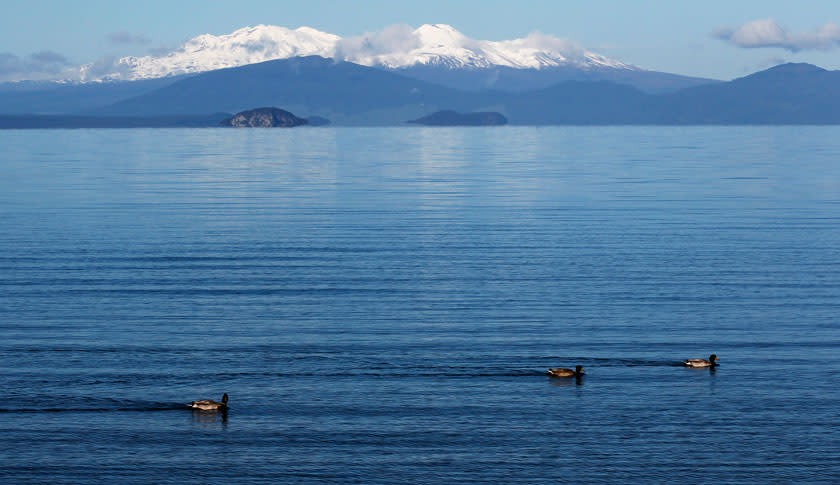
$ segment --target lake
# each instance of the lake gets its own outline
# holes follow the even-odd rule
[[[840,482],[840,127],[501,127],[497,128],[308,128],[267,130],[179,129],[0,131],[0,451],[0,480],[9,483],[491,483],[612,482]],[[228,414],[191,412],[184,404],[197,399],[219,399],[224,392],[231,396]],[[682,359],[718,354],[717,369],[684,369]],[[582,379],[551,379],[548,367],[585,367]]]

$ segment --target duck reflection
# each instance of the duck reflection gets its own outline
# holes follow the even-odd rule
[[[202,425],[202,427],[213,428],[219,425],[226,426],[228,421],[228,411],[216,411],[192,410],[192,420],[194,424]]]
[[[548,379],[550,385],[560,387],[572,387],[581,386],[584,384],[584,380],[583,376],[576,376],[572,379],[560,379],[552,378]]]

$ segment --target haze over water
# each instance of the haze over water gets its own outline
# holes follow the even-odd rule
[[[840,131],[835,127],[506,127],[458,129],[404,128],[0,131],[0,425],[0,480],[15,483],[242,481],[347,483],[576,482],[836,482],[840,480],[838,414],[840,269]],[[195,399],[218,398],[230,393],[228,416],[192,412],[183,405]],[[581,364],[588,372],[580,382],[547,378],[545,369]],[[715,353],[722,359],[717,371],[685,369],[678,362]]]

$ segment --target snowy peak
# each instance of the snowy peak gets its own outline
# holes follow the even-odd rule
[[[366,35],[360,49],[353,51],[343,51],[345,60],[371,66],[382,66],[394,69],[413,66],[418,64],[431,65],[442,65],[453,68],[482,68],[500,66],[522,69],[537,69],[561,66],[572,66],[582,69],[602,68],[633,69],[638,68],[583,49],[574,42],[537,32],[524,38],[502,41],[488,41],[471,39],[449,25],[441,24],[426,24],[412,31],[399,31],[398,26],[391,27],[380,33]],[[384,51],[377,48],[383,38],[401,37],[406,38],[398,44],[404,48]]]
[[[425,24],[413,31],[413,33],[424,46],[446,47],[444,46],[458,47],[462,46],[467,38],[460,32],[455,29],[451,26],[444,24]]]
[[[425,24],[416,29],[403,25],[391,26],[379,32],[344,38],[308,27],[301,27],[294,30],[279,26],[261,25],[239,29],[229,34],[217,36],[209,34],[197,36],[170,53],[161,56],[125,57],[111,63],[91,63],[80,68],[80,78],[85,81],[109,79],[128,80],[155,78],[200,72],[293,57],[314,55],[366,65],[397,69],[420,65],[434,65],[457,69],[471,69],[501,66],[522,69],[538,69],[559,66],[571,66],[582,69],[612,68],[637,70],[637,68],[583,49],[573,42],[536,32],[524,38],[504,41],[488,41],[471,39],[451,26],[443,24]]]
[[[340,37],[307,27],[301,27],[294,30],[278,26],[258,25],[237,30],[230,34],[218,36],[206,34],[195,37],[177,49],[163,56],[125,57],[118,60],[111,66],[100,69],[95,62],[82,67],[82,81],[106,79],[131,80],[154,78],[200,72],[233,67],[276,59],[313,55],[333,57],[334,48]]]
[[[452,68],[472,68],[489,67],[493,65],[476,47],[479,41],[475,41],[467,37],[449,25],[439,24],[427,24],[413,30],[408,26],[391,26],[383,31],[354,38],[349,38],[340,42],[339,57],[343,60],[369,66],[377,66],[395,69],[417,65],[441,65]]]

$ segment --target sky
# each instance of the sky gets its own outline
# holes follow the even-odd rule
[[[0,0],[0,81],[14,71],[19,78],[29,72],[41,72],[41,76],[108,57],[139,56],[163,53],[200,34],[224,35],[242,27],[263,24],[293,28],[307,26],[342,36],[355,36],[378,31],[395,24],[406,24],[416,27],[426,23],[447,23],[476,40],[504,40],[524,37],[536,31],[575,42],[588,50],[647,69],[720,79],[732,79],[785,62],[809,62],[828,69],[840,69],[840,1],[834,0],[706,0],[702,1],[646,0],[517,0],[418,0],[244,0],[240,2],[209,0],[107,0],[26,0]]]

